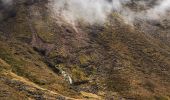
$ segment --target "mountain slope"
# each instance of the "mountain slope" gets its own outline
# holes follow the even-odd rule
[[[124,22],[120,14],[114,13],[110,16],[110,20],[103,25],[91,25],[80,23],[75,27],[65,21],[59,16],[54,18],[48,14],[49,12],[46,6],[46,2],[25,3],[18,1],[14,7],[16,10],[16,16],[1,21],[0,28],[0,75],[1,73],[0,82],[0,98],[5,99],[13,98],[18,100],[27,99],[62,99],[70,99],[74,98],[83,100],[90,99],[94,100],[103,99],[109,100],[113,98],[116,99],[123,98],[121,99],[150,100],[168,100],[170,97],[170,56],[170,47],[159,39],[152,36],[144,31],[126,24]],[[32,43],[32,35],[34,31],[38,36],[39,41],[36,44],[35,48]],[[55,45],[53,49],[51,49],[49,53],[45,53],[49,44]],[[71,85],[67,77],[69,75],[73,81]],[[2,87],[6,87],[5,91]]]

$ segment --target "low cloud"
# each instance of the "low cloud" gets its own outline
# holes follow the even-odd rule
[[[67,21],[69,22],[82,21],[87,22],[92,24],[93,23],[103,23],[107,19],[107,15],[109,15],[110,14],[112,10],[112,6],[111,3],[106,0],[53,0],[55,1],[51,1],[51,3],[50,8],[51,8],[53,13],[60,15]]]
[[[13,1],[14,0],[2,0],[2,2],[3,4],[9,6],[7,5],[12,5]]]
[[[9,12],[10,14],[12,9],[13,10],[12,6],[13,4],[13,0],[0,0],[0,21],[7,18],[8,16],[9,14],[10,16]]]
[[[74,23],[78,21],[81,21],[92,24],[98,23],[102,24],[103,23],[107,20],[108,15],[115,11],[116,12],[118,12],[127,22],[132,23],[133,23],[134,20],[139,18],[142,19],[158,19],[166,15],[169,10],[170,6],[170,0],[141,0],[137,1],[133,0],[51,0],[49,4],[49,6],[53,14],[54,15],[58,16],[62,16],[63,19],[70,23]],[[146,8],[146,9],[139,11],[135,11],[130,8],[131,7],[126,5],[130,4],[134,4],[135,3],[137,7],[140,6]]]

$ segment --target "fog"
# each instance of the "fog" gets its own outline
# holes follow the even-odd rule
[[[2,3],[5,5],[12,5],[13,1],[14,0],[2,0]]]
[[[162,1],[157,5],[147,11],[147,16],[151,18],[158,19],[165,16],[166,15],[169,10],[170,12],[170,0],[164,0]]]
[[[70,23],[75,23],[79,21],[81,21],[92,24],[98,23],[100,24],[105,23],[106,20],[107,22],[108,15],[109,15],[113,12],[117,12],[122,16],[125,21],[129,23],[133,23],[134,20],[139,18],[142,19],[153,19],[158,20],[166,15],[169,10],[170,6],[170,0],[51,0],[49,4],[49,7],[54,15],[58,16],[62,16],[63,19]],[[125,5],[129,4],[131,3],[135,3],[137,6],[141,7],[140,6],[147,8],[147,9],[139,11],[135,11],[129,8],[131,7]]]
[[[162,18],[165,18],[167,14],[170,10],[170,0],[49,0],[48,6],[51,11],[51,15],[53,15],[55,17],[59,16],[63,18],[63,20],[67,21],[69,23],[75,24],[78,22],[82,22],[92,24],[102,24],[106,22],[108,18],[108,16],[114,12],[118,13],[124,20],[127,23],[133,24],[133,23],[136,19],[151,20],[158,20]],[[0,0],[0,17],[1,19],[4,17],[5,11],[9,11],[8,8],[13,4],[13,0]],[[136,11],[130,8],[133,5],[127,6],[129,4],[136,4],[134,5],[138,8],[142,7],[147,9],[145,9]]]
[[[52,9],[53,13],[61,15],[63,18],[69,22],[82,21],[87,22],[92,24],[93,23],[103,23],[107,19],[107,15],[109,15],[110,14],[112,10],[112,6],[111,3],[105,0],[55,0],[51,2],[52,6]]]
[[[13,4],[13,0],[0,0],[0,21],[8,17],[9,16],[7,16],[9,12],[12,8],[11,7]]]

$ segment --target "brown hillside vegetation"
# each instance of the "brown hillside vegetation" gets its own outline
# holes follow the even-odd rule
[[[118,13],[112,13],[108,21],[104,25],[94,24],[96,25],[91,25],[79,22],[76,26],[77,29],[70,24],[66,22],[59,16],[55,18],[49,16],[49,12],[45,2],[38,0],[30,0],[33,2],[27,2],[24,0],[16,0],[14,5],[16,16],[8,16],[8,19],[0,19],[0,99],[5,100],[76,100],[124,100],[170,100],[170,49],[169,42],[164,40],[165,37],[157,37],[152,34],[153,30],[141,30],[144,28],[148,28],[145,25],[156,28],[148,22],[142,22],[141,26],[133,27],[125,23],[122,18]],[[28,8],[32,13],[28,16]],[[163,31],[167,34],[168,27]],[[70,84],[69,75],[73,82]],[[34,28],[34,32],[30,27]]]

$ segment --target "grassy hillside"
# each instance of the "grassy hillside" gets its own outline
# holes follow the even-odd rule
[[[17,12],[15,17],[11,17],[6,20],[3,20],[0,25],[0,99],[11,100],[35,99],[40,100],[48,99],[55,100],[74,99],[72,98],[87,100],[109,100],[113,98],[119,100],[120,98],[134,100],[170,100],[170,47],[159,39],[151,36],[144,32],[124,23],[120,15],[114,13],[110,16],[110,20],[103,25],[89,25],[81,23],[77,26],[78,32],[68,23],[64,22],[60,17],[55,18],[55,19],[48,15],[48,10],[44,2],[28,5],[18,2],[20,5],[15,7]],[[36,30],[37,34],[47,43],[55,44],[54,49],[47,55],[42,54],[40,51],[32,47],[31,42],[32,36],[32,32],[29,26],[28,13],[28,8],[30,8],[32,25]],[[62,72],[63,71],[67,72],[71,77],[73,81],[73,84],[69,84],[68,80],[63,77]]]

